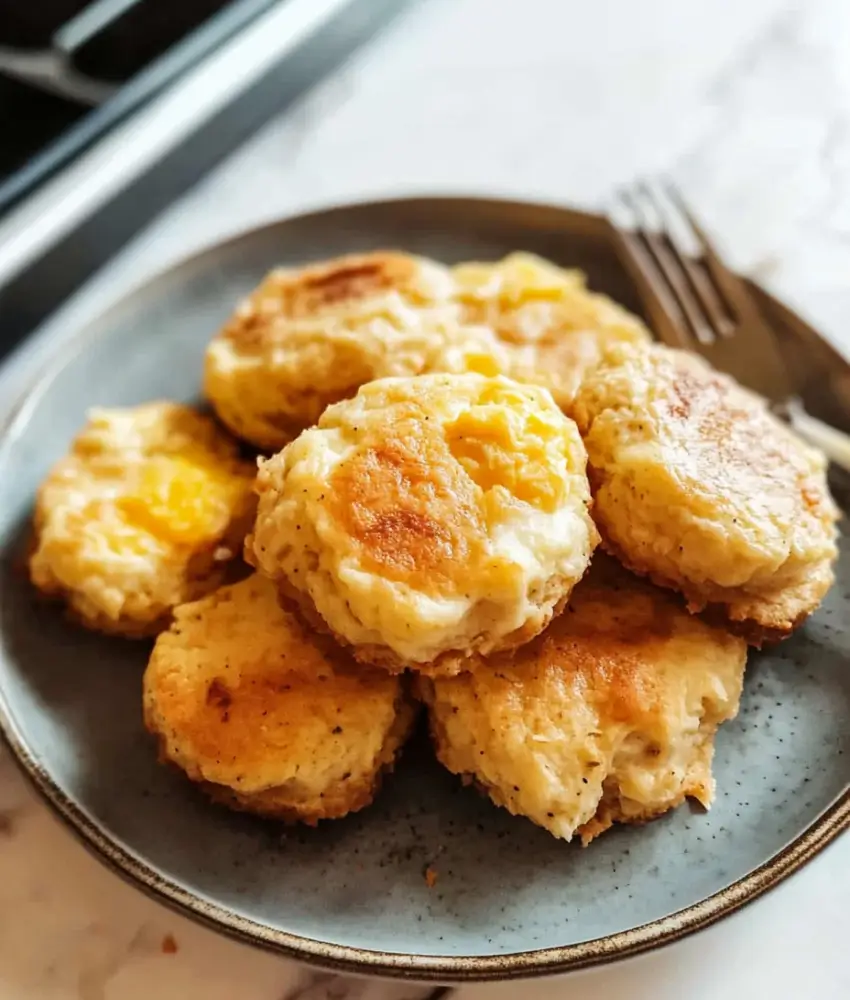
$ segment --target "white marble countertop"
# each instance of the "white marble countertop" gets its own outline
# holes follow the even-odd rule
[[[850,7],[848,0],[642,0],[428,0],[341,72],[272,124],[139,238],[65,310],[82,318],[144,276],[212,239],[297,209],[369,195],[446,192],[506,194],[593,207],[618,183],[658,170],[672,173],[720,238],[729,258],[801,309],[838,343],[850,349],[844,318],[850,314]],[[126,885],[92,859],[34,796],[0,750],[0,1000],[193,1000],[289,1000],[314,976],[294,964],[224,939],[173,914]],[[845,836],[789,881],[733,918],[678,944],[624,964],[543,982],[463,987],[457,1000],[573,998],[592,991],[595,1000],[700,1000],[811,997],[844,1000],[850,995],[850,964],[847,960],[850,837]],[[311,1000],[346,996],[363,1000],[403,1000],[424,995],[420,988],[397,984],[335,981],[309,995]]]

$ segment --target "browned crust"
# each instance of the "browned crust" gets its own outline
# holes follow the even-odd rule
[[[729,589],[729,601],[709,601],[699,589],[683,579],[674,580],[631,560],[618,545],[609,539],[603,529],[601,547],[627,569],[637,575],[650,580],[655,585],[680,593],[685,599],[687,610],[693,614],[699,614],[710,624],[726,628],[733,634],[743,638],[748,644],[758,648],[767,643],[775,643],[787,638],[816,610],[820,602],[803,609],[793,616],[770,614],[775,605],[767,600],[763,602],[764,618],[736,616],[734,610],[736,600],[740,598],[741,590]],[[752,601],[757,601],[756,595],[746,595]]]
[[[730,617],[728,605],[709,602],[699,613],[710,624],[727,628],[729,632],[745,640],[747,644],[759,649],[763,646],[775,644],[789,638],[797,629],[801,627],[814,611],[816,607],[801,612],[782,626],[771,626],[762,624],[752,619],[744,619],[738,620]]]
[[[584,848],[598,836],[605,832],[615,824],[643,825],[677,808],[688,798],[695,798],[706,806],[707,795],[704,783],[694,779],[686,784],[678,796],[662,807],[627,813],[623,810],[618,789],[614,789],[603,797],[593,818],[575,830]],[[453,771],[459,778],[464,786],[472,787],[496,804],[514,815],[525,815],[515,812],[510,802],[504,799],[498,787],[490,784],[474,773]],[[442,765],[452,771],[441,750],[449,742],[435,712],[427,712],[430,735],[435,754]],[[433,686],[428,678],[415,678],[413,691],[427,706],[433,696]]]
[[[259,792],[246,794],[228,786],[195,778],[169,756],[166,735],[158,730],[150,719],[145,719],[146,728],[157,738],[159,762],[175,767],[195,784],[213,801],[234,811],[244,812],[289,824],[303,823],[314,827],[322,819],[338,819],[364,808],[372,803],[378,792],[386,775],[393,771],[396,761],[415,725],[420,706],[410,697],[405,684],[395,703],[396,716],[381,748],[374,771],[358,780],[340,781],[328,787],[316,800],[300,802],[289,793],[285,786],[269,788]]]
[[[126,616],[114,619],[102,614],[97,616],[85,615],[72,604],[73,590],[59,585],[49,588],[38,584],[30,578],[37,596],[45,602],[63,608],[66,619],[73,624],[107,636],[131,639],[143,639],[152,638],[169,627],[173,618],[170,611],[150,621],[140,622]]]
[[[616,823],[627,825],[644,825],[681,806],[690,797],[699,797],[694,789],[686,788],[678,796],[663,807],[652,810],[648,809],[638,814],[624,814],[618,799],[602,800],[594,817],[576,830],[583,847],[587,847],[594,839],[609,829]]]
[[[392,771],[393,766],[391,762],[369,780],[357,782],[349,781],[345,790],[338,788],[330,790],[322,801],[324,808],[314,809],[307,805],[287,804],[285,789],[273,788],[254,794],[240,793],[229,787],[209,782],[197,782],[198,786],[214,803],[234,811],[248,813],[267,819],[282,822],[288,825],[300,823],[310,826],[316,826],[320,820],[338,819],[364,808],[372,803],[379,790],[384,774]]]
[[[465,651],[451,650],[442,654],[432,661],[424,663],[411,662],[401,657],[388,647],[375,644],[356,645],[332,629],[318,612],[309,596],[292,586],[283,576],[276,581],[281,606],[299,616],[309,627],[332,637],[342,647],[350,650],[355,660],[364,665],[375,666],[392,674],[401,674],[408,670],[427,676],[444,677],[456,676],[474,665],[481,657],[480,648],[487,637],[482,636]],[[569,600],[571,591],[559,598],[548,615],[544,616],[539,625],[530,623],[505,636],[497,649],[488,650],[488,656],[495,652],[503,652],[518,648],[544,631],[553,619],[562,613]],[[566,578],[559,576],[550,581],[546,594],[564,586]]]
[[[415,301],[424,300],[415,283],[419,267],[419,259],[397,251],[380,250],[369,253],[344,256],[295,269],[282,269],[270,271],[230,318],[219,334],[246,349],[257,348],[266,339],[268,325],[281,320],[292,320],[315,316],[325,310],[343,303],[367,299],[394,289],[401,290]]]
[[[787,456],[779,446],[789,433],[764,411],[763,404],[731,379],[706,366],[703,360],[681,352],[671,352],[668,356],[676,361],[675,380],[667,386],[672,397],[667,402],[667,419],[680,422],[683,428],[697,429],[704,440],[721,455],[723,463],[744,475],[754,465],[767,475],[788,465]],[[597,526],[601,531],[603,549],[634,573],[647,578],[660,587],[675,590],[685,597],[689,613],[705,613],[708,622],[721,625],[754,646],[787,638],[817,609],[831,582],[832,556],[801,571],[804,577],[795,585],[777,587],[775,591],[752,592],[742,587],[724,587],[708,582],[702,586],[673,571],[675,576],[666,575],[634,559],[609,537],[604,520],[597,512]],[[819,510],[823,516],[835,509],[826,487],[813,482],[812,476],[795,484],[809,509]],[[709,393],[716,397],[709,419],[694,420],[694,404]],[[594,498],[610,477],[589,461],[588,476]],[[584,437],[590,433],[596,419],[574,413]],[[656,346],[649,351],[668,351]]]
[[[106,636],[138,640],[153,638],[169,628],[173,620],[173,609],[169,608],[156,618],[142,622],[130,616],[121,616],[115,620],[104,614],[93,616],[84,614],[72,604],[73,591],[68,588],[58,587],[49,591],[33,584],[41,596],[54,603],[63,605],[66,618],[73,624]],[[210,557],[213,552],[198,554],[204,556],[205,572],[192,573],[191,578],[199,583],[203,581],[203,590],[194,590],[191,597],[187,597],[181,604],[197,599],[225,584],[236,582],[248,574],[249,569],[240,558],[218,563]]]
[[[453,457],[441,432],[418,417],[400,420],[384,431],[382,441],[361,450],[341,463],[331,476],[331,508],[333,516],[356,546],[360,561],[369,572],[421,589],[451,586],[458,565],[477,559],[486,542],[487,530],[476,496],[475,485]]]

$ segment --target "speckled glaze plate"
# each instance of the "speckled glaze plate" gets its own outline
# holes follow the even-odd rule
[[[0,524],[5,554],[0,590],[0,723],[13,752],[38,789],[95,852],[123,875],[175,907],[232,935],[314,963],[358,972],[447,981],[554,973],[615,959],[670,942],[735,910],[787,876],[850,824],[850,602],[850,552],[843,542],[837,581],[820,612],[787,644],[751,658],[740,716],[718,734],[716,759],[717,801],[709,814],[684,807],[645,827],[616,829],[583,851],[495,808],[434,764],[423,741],[411,746],[372,809],[315,830],[288,829],[216,808],[178,774],[160,766],[140,718],[140,684],[148,646],[88,635],[33,599],[18,562],[34,489],[94,404],[125,405],[161,397],[196,400],[205,343],[236,302],[272,264],[293,264],[364,248],[396,246],[442,259],[493,258],[520,247],[586,270],[593,285],[638,310],[635,294],[614,254],[610,231],[601,219],[556,208],[470,199],[427,199],[345,207],[273,224],[212,248],[143,286],[84,329],[66,332],[46,371],[32,372],[25,400],[8,416],[0,449]],[[777,323],[797,321],[765,296],[763,302]],[[422,874],[431,864],[439,881],[430,889]]]

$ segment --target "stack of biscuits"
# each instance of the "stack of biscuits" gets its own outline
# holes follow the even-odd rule
[[[561,839],[588,842],[616,822],[646,822],[692,797],[708,807],[715,791],[711,768],[715,731],[738,710],[748,646],[783,640],[815,610],[832,582],[837,512],[828,492],[823,456],[804,445],[752,395],[693,356],[658,346],[638,318],[586,286],[582,275],[521,252],[497,262],[449,266],[400,252],[374,252],[269,274],[207,345],[203,383],[215,417],[165,400],[123,410],[97,410],[39,490],[30,571],[37,588],[62,600],[83,626],[129,637],[156,636],[144,680],[144,718],[163,756],[224,805],[291,822],[338,818],[369,805],[425,708],[436,754],[444,766]]]

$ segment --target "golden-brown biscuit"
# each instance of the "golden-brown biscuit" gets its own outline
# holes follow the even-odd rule
[[[239,458],[236,443],[209,418],[185,406],[167,402],[155,402],[130,409],[92,409],[88,423],[39,488],[35,514],[36,543],[29,564],[32,582],[46,594],[63,597],[74,617],[91,629],[129,636],[152,635],[168,625],[172,607],[216,589],[233,566],[241,563],[241,549],[256,507],[252,487],[256,468]]]
[[[162,758],[177,765],[217,801],[234,808],[285,820],[315,824],[319,819],[337,818],[369,805],[414,723],[415,709],[401,678],[357,665],[328,638],[309,633],[297,620],[279,607],[274,585],[256,574],[232,586],[226,586],[199,601],[176,608],[173,626],[157,638],[144,678],[144,711],[147,728],[159,737]]]
[[[649,332],[638,318],[605,296],[588,291],[582,272],[564,270],[545,260],[527,253],[514,253],[495,263],[463,263],[453,269],[457,297],[463,308],[463,321],[488,326],[494,330],[507,352],[509,374],[518,380],[534,382],[549,388],[558,404],[564,406],[570,403],[583,377],[597,366],[610,345],[621,342],[632,343],[650,342]]]
[[[614,348],[602,366],[583,383],[571,411],[582,430],[589,455],[589,472],[595,496],[594,515],[606,548],[630,568],[686,595],[691,610],[721,613],[754,644],[785,637],[816,608],[833,580],[832,563],[836,555],[836,509],[826,486],[824,456],[804,444],[768,412],[762,402],[694,356],[657,346],[650,348]]]
[[[673,596],[631,576],[605,556],[596,556],[587,577],[575,589],[565,610],[540,637],[512,653],[493,656],[472,672],[449,678],[419,678],[417,683],[427,704],[436,751],[445,767],[482,787],[498,805],[529,819],[567,841],[577,832],[585,844],[616,822],[644,822],[672,809],[690,795],[708,808],[715,790],[711,767],[717,725],[737,714],[746,656],[746,642],[687,613]]]
[[[431,375],[408,379],[388,379],[366,384],[353,399],[327,409],[316,428],[305,431],[280,454],[261,464],[257,482],[260,498],[255,530],[245,545],[248,559],[342,641],[352,645],[358,658],[396,671],[412,665],[421,670],[456,672],[470,654],[515,646],[539,633],[557,612],[585,570],[598,537],[588,512],[589,496],[584,449],[574,423],[559,411],[548,392],[535,386],[476,375]]]
[[[448,269],[430,260],[397,252],[379,252],[340,258],[298,270],[274,270],[242,304],[206,350],[205,392],[223,421],[239,436],[266,450],[277,451],[303,429],[314,424],[328,405],[353,396],[362,384],[384,376],[404,376],[437,371],[477,371],[496,375],[506,362],[492,331],[459,325],[460,308],[451,300],[452,282]]]

